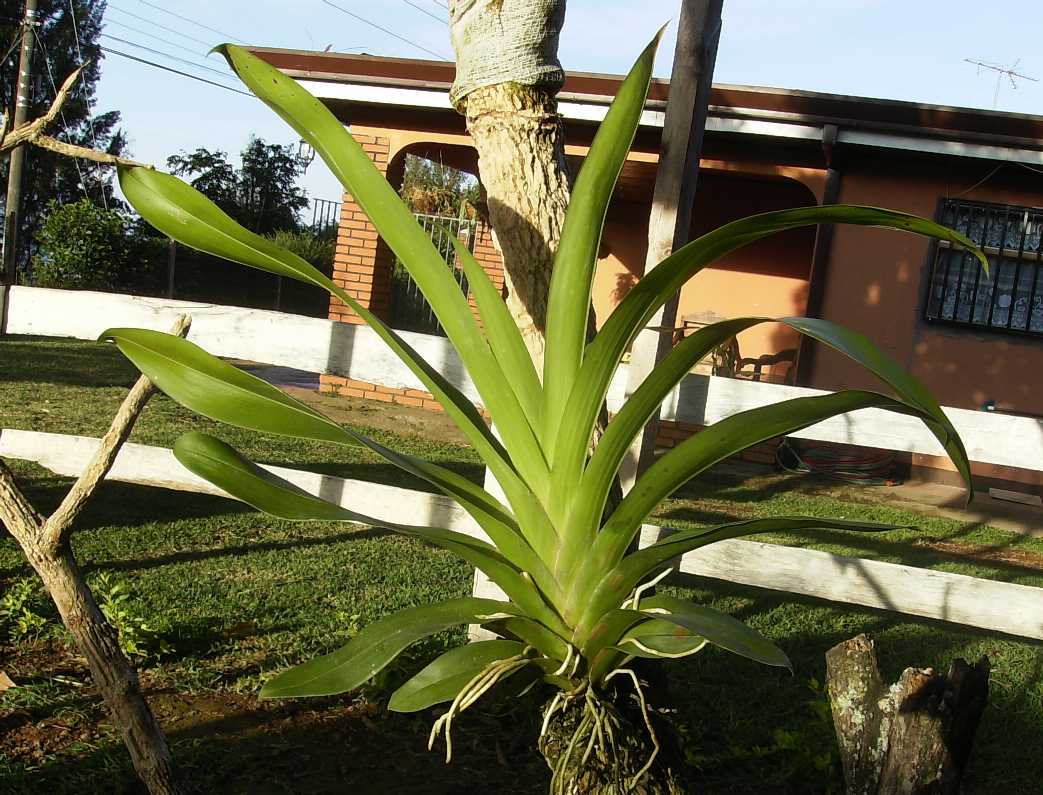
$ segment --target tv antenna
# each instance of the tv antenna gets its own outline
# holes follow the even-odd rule
[[[1040,82],[1038,79],[1015,71],[1020,63],[1020,58],[1015,60],[1010,66],[1003,66],[975,59],[965,58],[964,61],[977,66],[979,76],[985,70],[995,71],[997,75],[993,103],[993,109],[997,108],[1000,91],[1005,77],[1009,80],[1012,88],[1016,90],[1018,86],[1015,78],[1036,82]]]

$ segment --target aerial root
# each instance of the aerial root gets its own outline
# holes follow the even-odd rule
[[[616,775],[622,776],[624,765],[617,742],[617,735],[613,727],[620,728],[620,716],[610,704],[603,701],[592,688],[588,687],[579,692],[556,694],[546,710],[540,735],[541,748],[545,741],[553,715],[565,712],[571,703],[584,695],[583,714],[554,764],[550,789],[551,795],[570,795],[568,770],[574,762],[581,768],[595,757],[607,770],[617,771]],[[621,791],[632,791],[650,770],[661,749],[653,727],[643,689],[635,673],[626,667],[613,670],[605,679],[605,683],[618,675],[624,675],[633,683],[636,699],[653,748],[649,757],[630,779],[616,781]],[[622,750],[625,759],[629,751]]]
[[[432,728],[429,738],[428,749],[432,749],[437,738],[444,730],[446,745],[446,763],[451,762],[452,752],[451,725],[454,718],[468,708],[503,679],[531,662],[533,658],[530,657],[531,647],[526,647],[523,652],[512,657],[490,663],[464,686],[453,701],[448,711],[437,719]]]

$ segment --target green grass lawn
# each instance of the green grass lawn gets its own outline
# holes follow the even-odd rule
[[[406,673],[409,661],[369,689],[364,713],[352,697],[295,707],[259,707],[251,696],[269,673],[342,644],[358,627],[401,607],[469,593],[472,570],[444,552],[377,530],[345,525],[276,522],[228,500],[108,483],[82,519],[75,541],[76,554],[95,583],[102,573],[130,588],[129,610],[149,624],[148,640],[169,650],[142,663],[143,677],[154,698],[177,697],[163,721],[178,728],[186,720],[184,704],[219,699],[222,719],[172,732],[176,755],[205,792],[340,791],[294,784],[302,760],[335,736],[346,748],[369,748],[374,758],[399,746],[420,787],[400,792],[542,791],[541,770],[522,743],[501,758],[526,721],[479,712],[471,720],[474,750],[454,764],[454,788],[422,788],[442,761],[422,749],[430,719],[388,718],[378,707],[389,685]],[[893,681],[907,665],[945,667],[952,658],[989,656],[993,666],[991,701],[977,739],[965,792],[1037,793],[1043,769],[1043,646],[988,633],[691,578],[669,587],[738,616],[777,642],[793,658],[795,676],[713,650],[671,666],[670,685],[689,760],[699,769],[708,792],[828,792],[836,781],[835,749],[821,688],[826,648],[863,631],[875,637],[885,678]],[[764,539],[1043,587],[1043,543],[990,528],[912,514],[873,500],[871,490],[839,496],[828,483],[725,469],[685,488],[661,507],[655,520],[674,526],[774,514],[811,513],[915,524],[918,529],[871,536],[831,533],[800,539]],[[27,746],[0,745],[0,791],[112,792],[131,781],[118,738],[109,730],[86,731],[100,711],[79,682],[86,676],[52,620],[36,642],[0,640],[1,667],[24,685],[0,695],[0,735],[31,737]],[[87,435],[102,433],[136,373],[112,347],[76,342],[17,338],[0,341],[0,426]],[[250,434],[196,417],[158,395],[143,414],[131,440],[165,447],[192,427],[216,434],[258,460],[416,488],[424,486],[361,450]],[[361,427],[391,447],[430,458],[480,481],[483,471],[468,447],[438,439]],[[9,462],[30,496],[43,510],[54,506],[69,482],[25,462]],[[0,537],[0,589],[31,574],[12,539]],[[289,740],[282,723],[304,720],[316,735],[308,742]],[[435,637],[410,656],[415,663],[461,635]],[[388,792],[386,781],[373,776],[353,780],[357,792]],[[279,727],[279,734],[256,736],[258,710]],[[227,713],[237,703],[254,723],[238,725]],[[356,774],[338,769],[323,780],[344,782]],[[507,769],[500,790],[485,788]],[[355,710],[340,723],[346,704]],[[56,724],[67,732],[55,740]]]

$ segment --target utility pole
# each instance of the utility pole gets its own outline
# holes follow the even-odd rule
[[[694,200],[718,43],[721,31],[723,0],[681,0],[678,32],[650,218],[646,272],[689,241]],[[676,294],[657,313],[635,339],[629,369],[627,395],[632,394],[672,347],[672,335],[663,331],[675,326],[678,298]],[[624,493],[633,486],[639,474],[651,464],[659,421],[658,410],[631,448],[621,467],[620,478]]]
[[[22,180],[25,160],[26,148],[24,144],[13,149],[10,156],[7,195],[5,209],[3,255],[3,284],[14,287],[17,280],[17,233],[19,224]],[[26,0],[16,99],[12,129],[16,129],[26,123],[30,104],[30,73],[35,34],[37,0]]]

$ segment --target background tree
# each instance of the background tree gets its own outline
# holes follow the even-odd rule
[[[41,287],[128,292],[153,292],[161,278],[158,256],[149,249],[150,238],[136,235],[124,212],[103,208],[86,198],[62,205],[53,202],[38,231],[36,253],[33,258],[33,272],[37,285]]]
[[[305,190],[296,185],[305,167],[296,156],[293,145],[270,144],[257,137],[252,137],[241,153],[241,166],[237,169],[229,162],[227,153],[219,150],[212,151],[201,147],[192,152],[184,152],[168,157],[167,165],[173,174],[187,178],[191,184],[244,226],[260,234],[300,229],[299,214],[309,203]]]
[[[40,23],[33,55],[29,118],[36,118],[45,112],[56,95],[55,88],[81,63],[87,64],[75,90],[63,106],[61,115],[50,128],[50,133],[71,143],[116,155],[124,154],[127,144],[126,137],[119,127],[120,115],[118,111],[97,112],[94,105],[96,86],[101,74],[102,53],[98,44],[106,0],[40,0],[38,8]],[[36,248],[36,234],[51,202],[66,204],[85,198],[104,206],[119,205],[113,194],[112,169],[93,162],[72,159],[33,146],[27,153],[23,187],[19,237],[23,263]],[[18,74],[18,42],[21,36],[22,3],[7,0],[0,21],[0,104],[6,110],[13,108]],[[0,165],[0,179],[6,184],[8,164],[6,158]]]
[[[414,212],[447,216],[469,215],[478,204],[480,191],[478,183],[470,175],[442,163],[413,155],[407,155],[404,166],[404,172],[400,194],[406,203]]]

